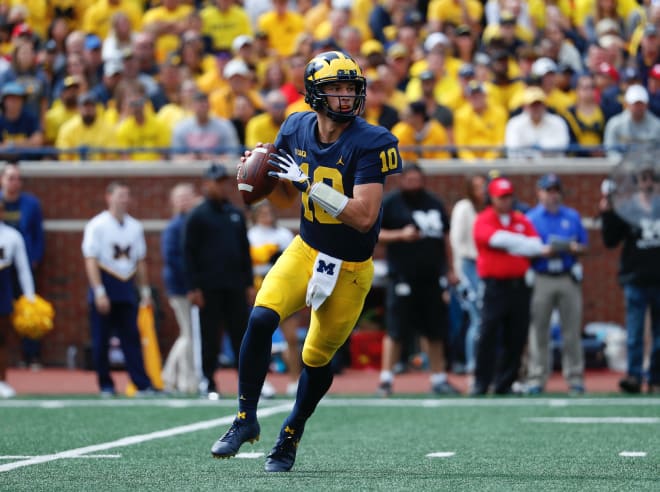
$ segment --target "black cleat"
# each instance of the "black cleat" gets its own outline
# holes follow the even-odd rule
[[[392,395],[393,390],[392,389],[392,382],[388,381],[384,381],[380,383],[376,393],[376,396],[378,396],[382,398],[386,398]]]
[[[629,375],[619,381],[619,386],[623,393],[637,394],[641,392],[641,382],[638,378]]]
[[[265,472],[286,472],[290,471],[294,464],[298,445],[300,441],[300,435],[296,435],[296,430],[286,426],[281,432],[277,442],[267,457],[265,467]]]
[[[227,432],[215,442],[211,449],[212,457],[220,459],[229,458],[235,456],[243,443],[248,442],[253,443],[259,440],[260,434],[260,427],[257,421],[249,423],[242,420],[240,416],[236,418]]]

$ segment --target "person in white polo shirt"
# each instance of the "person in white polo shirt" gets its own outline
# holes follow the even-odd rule
[[[106,189],[106,200],[108,208],[91,219],[85,227],[82,246],[86,272],[90,287],[88,297],[92,335],[92,354],[102,397],[115,395],[115,385],[111,376],[108,356],[109,340],[114,333],[118,336],[124,356],[126,368],[133,383],[140,392],[152,392],[151,382],[145,371],[137,324],[138,300],[136,289],[136,280],[139,287],[140,303],[151,303],[151,297],[146,264],[146,246],[142,225],[127,213],[130,200],[130,191],[126,185],[118,182],[111,182]]]
[[[562,155],[570,143],[569,127],[563,118],[548,111],[545,92],[539,87],[531,86],[526,88],[523,94],[523,112],[510,118],[506,125],[505,136],[505,144],[508,157],[521,158],[532,158],[544,156],[557,156]]]

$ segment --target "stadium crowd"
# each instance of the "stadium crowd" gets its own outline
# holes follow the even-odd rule
[[[634,132],[643,139],[660,139],[660,5],[655,2],[638,3],[634,0],[561,0],[550,2],[538,0],[316,0],[159,0],[53,0],[7,0],[0,3],[0,98],[2,107],[0,145],[7,159],[124,159],[145,160],[206,158],[210,153],[235,155],[259,141],[273,141],[283,119],[293,112],[309,109],[303,98],[302,69],[313,54],[335,48],[350,54],[364,68],[369,84],[365,119],[390,129],[399,138],[405,159],[458,157],[464,160],[502,156],[502,148],[571,149],[581,155],[599,154],[601,145],[612,146],[629,143],[628,136],[605,127],[626,108],[640,107],[639,116],[626,116],[617,126],[632,124],[651,131]]]

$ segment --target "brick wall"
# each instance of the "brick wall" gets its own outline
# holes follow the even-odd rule
[[[169,218],[168,193],[172,186],[181,181],[192,181],[198,185],[203,164],[167,164],[162,166],[130,164],[71,166],[44,163],[23,165],[25,188],[41,198],[47,227],[45,259],[37,275],[37,291],[52,302],[56,310],[56,327],[43,341],[43,359],[46,364],[60,365],[65,363],[66,347],[74,345],[81,349],[89,343],[89,324],[87,318],[86,292],[87,286],[80,247],[84,222],[104,208],[104,188],[112,179],[121,179],[131,187],[133,199],[131,215],[146,222],[149,272],[152,283],[162,295],[164,317],[160,326],[159,336],[163,352],[167,353],[177,335],[177,328],[171,311],[166,302],[161,278],[160,227]],[[597,161],[587,163],[577,162],[514,165],[504,162],[486,166],[426,163],[429,187],[441,196],[449,208],[462,196],[465,172],[484,172],[491,167],[499,167],[512,179],[520,199],[529,203],[535,203],[535,185],[538,175],[551,169],[561,174],[565,190],[565,202],[579,210],[585,218],[596,217],[600,182],[608,174],[609,163]],[[584,258],[585,279],[584,286],[584,322],[597,321],[623,322],[623,309],[621,291],[616,281],[618,252],[603,248],[598,229],[591,229],[589,234],[591,247],[589,255]],[[294,222],[298,215],[297,207],[281,211],[288,224]],[[396,178],[387,183],[387,190],[396,185]],[[376,250],[376,257],[383,257],[380,245]],[[17,339],[10,336],[10,342],[16,349]],[[237,191],[233,202],[241,203]],[[12,363],[19,359],[14,349]]]

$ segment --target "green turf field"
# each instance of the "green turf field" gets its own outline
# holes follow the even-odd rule
[[[238,457],[228,460],[213,460],[209,448],[233,418],[234,401],[211,402],[191,399],[17,399],[0,402],[0,490],[7,491],[234,491],[426,490],[579,491],[660,491],[660,398],[626,398],[616,396],[575,398],[393,399],[326,398],[307,426],[293,471],[285,474],[268,474],[263,471],[264,456],[270,449],[292,402],[280,398],[262,405],[260,442],[244,445]]]

